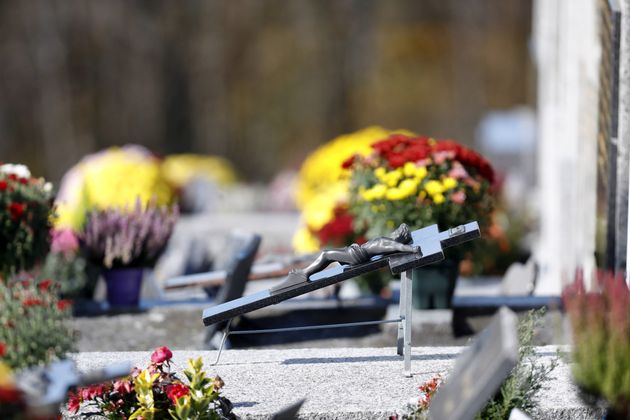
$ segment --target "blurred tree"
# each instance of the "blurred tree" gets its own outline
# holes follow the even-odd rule
[[[516,0],[425,1],[399,0],[380,2],[373,0],[240,0],[192,1],[176,4],[165,1],[0,0],[0,160],[26,162],[35,172],[56,180],[83,155],[113,144],[139,143],[159,153],[186,152],[219,154],[233,161],[247,180],[268,180],[282,167],[297,166],[309,150],[339,134],[375,124],[457,139],[470,144],[476,123],[487,109],[508,107],[530,101],[531,72],[527,49],[532,2]]]

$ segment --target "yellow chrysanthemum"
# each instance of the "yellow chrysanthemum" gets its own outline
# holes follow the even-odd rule
[[[231,163],[226,159],[215,156],[208,156],[192,154],[177,154],[167,156],[162,163],[161,168],[163,176],[168,183],[175,187],[180,188],[196,177],[200,177],[208,180],[223,186],[235,183],[237,179],[236,173]]]
[[[379,200],[384,198],[387,190],[386,186],[382,184],[377,184],[371,188],[373,196],[375,200]]]
[[[445,202],[445,198],[443,194],[439,193],[433,195],[432,198],[435,204],[441,204]]]
[[[428,172],[425,166],[419,166],[421,167],[417,167],[415,171],[415,179],[419,181],[423,180],[426,176]]]
[[[445,190],[449,190],[455,188],[458,184],[457,180],[455,178],[451,177],[447,177],[443,179],[442,183]]]
[[[395,187],[403,176],[402,170],[398,169],[396,169],[385,174],[385,183],[390,187]]]
[[[113,207],[132,207],[137,197],[145,204],[154,197],[158,204],[168,203],[172,197],[172,191],[161,175],[160,161],[154,157],[128,150],[113,148],[104,153],[101,157],[85,165],[83,169],[85,193],[90,207],[102,208]]]
[[[169,203],[173,197],[173,191],[161,174],[160,160],[154,157],[144,148],[137,146],[130,146],[123,148],[113,147],[97,154],[88,156],[73,168],[69,172],[64,178],[57,205],[57,218],[55,223],[57,227],[67,227],[78,230],[84,222],[86,212],[93,208],[101,209],[111,207],[132,208],[137,199],[146,204],[150,200],[154,200],[159,205]]]
[[[395,201],[397,200],[401,200],[409,196],[409,194],[405,191],[397,187],[392,188],[388,189],[385,196],[387,200]]]
[[[378,167],[374,170],[374,174],[377,178],[378,179],[383,182],[385,181],[385,176],[387,172],[385,168],[383,167]]]
[[[427,181],[424,188],[429,195],[433,196],[437,194],[440,194],[444,192],[444,187],[441,182],[440,182],[436,180],[431,180]]]
[[[342,163],[353,155],[359,155],[366,156],[372,152],[371,145],[377,141],[382,140],[393,134],[405,134],[411,136],[415,134],[405,130],[390,131],[377,126],[366,128],[350,134],[340,136],[320,147],[308,156],[303,164],[298,177],[296,196],[297,206],[302,210],[304,223],[311,232],[320,229],[333,218],[335,208],[348,202],[349,198],[349,192],[348,171],[342,168]],[[296,250],[305,252],[314,250],[313,245],[317,239],[298,232],[294,237],[293,244]],[[362,196],[366,195],[372,200],[379,200],[384,198],[387,188],[383,183],[368,189],[363,189],[358,193]],[[381,169],[375,176],[385,176],[385,169]],[[380,181],[385,183],[384,179]]]
[[[330,185],[339,181],[345,176],[347,171],[342,168],[342,163],[353,155],[357,154],[364,156],[368,155],[372,150],[370,146],[375,142],[386,138],[392,134],[405,134],[412,135],[414,134],[404,130],[391,131],[377,126],[372,126],[353,133],[340,136],[321,146],[308,156],[301,168],[298,179],[296,197],[298,207],[303,208],[315,195],[324,193]]]
[[[359,192],[360,195],[364,200],[369,201],[379,200],[385,197],[385,194],[387,190],[386,186],[382,184],[378,184],[370,188]]]
[[[318,239],[313,235],[309,229],[304,226],[295,232],[292,240],[292,244],[294,249],[297,253],[309,253],[318,251],[320,248],[320,244]]]
[[[416,179],[412,178],[407,178],[409,179],[405,179],[400,183],[399,188],[404,191],[411,195],[415,194],[417,190],[418,185],[418,181]]]
[[[403,172],[406,177],[414,177],[416,173],[418,168],[417,167],[414,163],[410,162],[406,162],[403,167]]]

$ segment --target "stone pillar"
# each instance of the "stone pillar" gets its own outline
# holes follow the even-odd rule
[[[622,164],[628,165],[628,157],[630,146],[630,0],[620,0],[621,16],[620,62],[619,77],[619,85],[618,144],[620,159],[624,159]],[[626,264],[630,255],[630,246],[628,246],[628,238],[630,238],[630,232],[626,231],[626,259],[624,262],[624,267],[626,271],[626,282],[630,281]],[[630,212],[630,202],[628,202],[628,187],[630,187],[630,173],[627,180],[620,180],[620,184],[624,183],[627,188],[625,190],[625,199],[628,204],[628,211],[626,214],[625,222],[627,226],[627,216]]]
[[[600,52],[597,4],[596,0],[534,0],[533,29],[535,56],[538,72],[538,179],[540,222],[539,238],[534,254],[540,269],[535,294],[542,295],[559,295],[565,281],[570,281],[576,268],[581,267],[589,274],[594,266],[596,207],[597,111],[598,69]]]

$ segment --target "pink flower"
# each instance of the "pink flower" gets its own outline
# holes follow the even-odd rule
[[[189,389],[186,385],[179,383],[169,385],[166,389],[166,393],[169,399],[175,405],[178,399],[189,394]]]
[[[133,389],[132,385],[130,380],[119,380],[114,382],[113,386],[113,390],[117,393],[121,395],[123,395],[131,393]]]
[[[435,163],[439,165],[443,164],[445,162],[454,158],[456,154],[452,151],[439,151],[434,153],[433,153],[432,157],[433,157]]]
[[[76,252],[79,246],[79,242],[77,237],[71,229],[59,229],[51,232],[51,252],[56,253],[63,253],[67,255]]]
[[[453,202],[457,204],[462,204],[464,203],[466,199],[466,195],[465,192],[460,190],[452,194],[450,197]]]
[[[81,400],[86,401],[93,400],[102,396],[108,390],[108,386],[104,384],[98,384],[90,386],[84,388],[80,388],[79,393]]]
[[[171,359],[173,355],[171,351],[168,347],[164,346],[163,346],[156,349],[151,356],[151,361],[156,364],[160,364]]]
[[[457,179],[463,179],[468,177],[469,175],[463,165],[462,165],[457,162],[455,162],[452,169],[449,171],[448,176]]]

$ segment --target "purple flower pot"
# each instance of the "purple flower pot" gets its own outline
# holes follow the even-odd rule
[[[107,300],[110,306],[138,306],[143,276],[143,268],[121,268],[104,270],[103,274],[106,282],[107,290]]]

